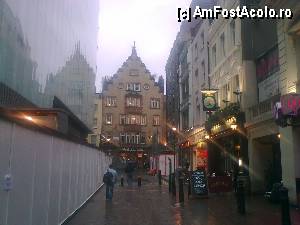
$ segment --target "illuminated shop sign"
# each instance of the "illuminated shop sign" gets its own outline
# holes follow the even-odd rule
[[[298,94],[289,94],[281,96],[280,100],[281,106],[281,113],[284,115],[295,115],[293,116],[299,115],[300,111],[300,95]]]

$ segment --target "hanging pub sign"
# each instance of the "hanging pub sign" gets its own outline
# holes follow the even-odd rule
[[[191,184],[192,194],[198,196],[207,196],[208,194],[207,179],[206,170],[204,169],[198,169],[194,171],[193,171],[191,175]]]
[[[212,90],[205,90],[201,91],[202,93],[202,99],[203,107],[203,111],[207,111],[211,112],[212,111],[216,111],[217,109],[216,96],[215,98],[216,91]]]

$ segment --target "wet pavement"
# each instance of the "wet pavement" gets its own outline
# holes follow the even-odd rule
[[[169,194],[167,185],[159,186],[156,179],[145,175],[141,187],[137,187],[136,181],[132,187],[128,187],[125,182],[125,187],[116,186],[114,193],[114,197],[112,201],[105,201],[105,188],[103,188],[66,224],[71,225],[242,225],[281,225],[280,209],[279,205],[270,204],[260,197],[248,197],[246,208],[247,211],[246,215],[239,215],[236,211],[236,201],[231,194],[210,196],[208,199],[185,199],[184,205],[177,204],[173,197]],[[300,211],[295,209],[291,209],[292,225],[300,225]]]

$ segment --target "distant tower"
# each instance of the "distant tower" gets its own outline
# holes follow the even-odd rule
[[[161,92],[164,93],[164,80],[163,76],[159,76],[158,82],[158,86],[159,86]]]
[[[56,96],[66,104],[75,115],[80,119],[90,128],[93,126],[94,103],[95,85],[95,74],[92,68],[88,63],[85,57],[82,53],[80,42],[76,42],[74,53],[69,57],[69,59],[60,71],[58,71],[55,75],[50,74],[46,84],[45,90],[45,94],[48,96],[49,102],[52,102],[53,96]]]

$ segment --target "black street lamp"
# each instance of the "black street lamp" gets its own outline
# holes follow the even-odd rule
[[[240,106],[241,102],[241,97],[242,93],[239,89],[239,87],[237,90],[232,93],[235,94],[237,97],[237,102]]]
[[[171,144],[173,144],[174,158],[174,172],[175,174],[176,162],[176,132],[177,128],[176,127],[172,127],[173,135],[172,134],[173,139],[173,143]]]

